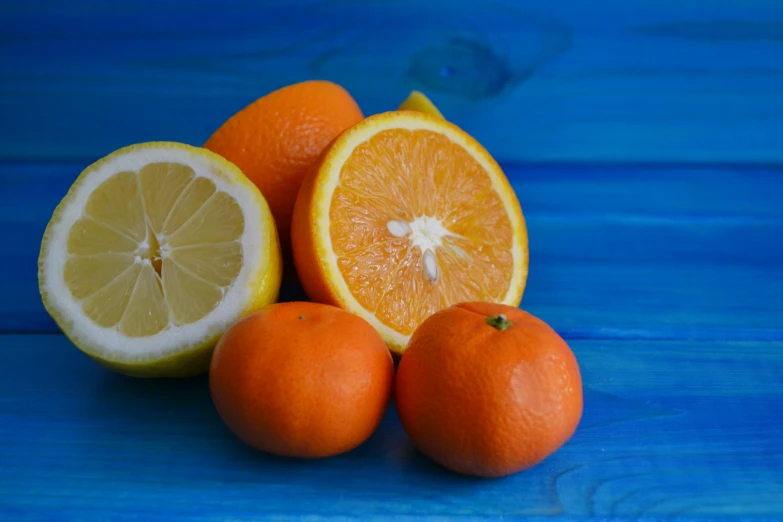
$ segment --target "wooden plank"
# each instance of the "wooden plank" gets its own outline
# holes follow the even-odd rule
[[[783,165],[754,166],[750,165],[618,164],[502,163],[502,168],[514,187],[526,216],[555,217],[565,215],[589,219],[594,216],[617,220],[657,222],[680,221],[723,223],[772,222],[783,219],[783,208],[779,203],[783,193]],[[51,213],[81,171],[100,156],[64,162],[0,162],[0,219],[15,221],[38,219]]]
[[[0,519],[46,518],[113,519],[129,516],[144,519],[202,518],[208,520],[263,517],[406,517],[412,520],[428,515],[453,518],[533,517],[537,519],[705,517],[714,520],[738,515],[775,519],[783,518],[783,433],[779,409],[783,396],[783,343],[772,342],[576,340],[570,343],[579,361],[585,385],[585,412],[577,433],[566,446],[538,467],[502,480],[473,480],[447,473],[413,450],[391,409],[376,434],[361,448],[337,458],[306,462],[270,457],[246,448],[224,428],[212,406],[204,377],[182,381],[136,380],[115,375],[82,355],[60,335],[0,336],[0,469]]]
[[[714,2],[673,0],[626,2],[621,0],[541,2],[442,0],[385,2],[297,0],[285,3],[232,1],[217,10],[209,1],[158,0],[107,5],[97,0],[27,2],[11,0],[0,6],[0,114],[0,158],[92,158],[127,144],[161,138],[199,144],[228,116],[262,94],[288,83],[316,77],[334,80],[348,87],[368,114],[393,109],[412,87],[425,90],[454,122],[467,129],[502,161],[641,161],[778,162],[783,160],[783,39],[779,22],[783,17],[783,4],[775,0]]]
[[[511,166],[505,168],[525,210],[530,236],[531,266],[523,307],[542,317],[568,338],[604,338],[783,339],[780,319],[783,314],[783,279],[779,277],[779,261],[783,255],[783,210],[778,203],[783,192],[783,178],[775,168],[675,168],[620,166]],[[0,247],[5,269],[0,274],[0,332],[57,332],[56,326],[43,309],[37,290],[37,255],[43,231],[55,205],[65,193],[82,166],[74,164],[38,165],[0,165],[0,218],[7,235]],[[285,288],[285,298],[302,298],[297,288]]]

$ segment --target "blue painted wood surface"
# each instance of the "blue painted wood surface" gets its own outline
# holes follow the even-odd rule
[[[15,0],[0,4],[0,356],[0,520],[226,520],[270,518],[295,520],[440,519],[783,519],[783,56],[783,4],[776,0],[626,2],[621,0],[540,2],[302,0],[279,2],[148,0],[132,2]],[[55,329],[37,295],[36,261],[41,235],[53,209],[83,167],[114,149],[132,142],[166,139],[200,144],[226,116],[272,88],[311,77],[329,78],[348,86],[367,114],[393,108],[413,87],[425,90],[451,119],[476,136],[501,161],[523,205],[530,233],[531,273],[523,307],[547,320],[569,341],[581,365],[585,386],[585,417],[570,443],[538,467],[499,481],[472,480],[448,474],[413,450],[391,408],[376,434],[358,450],[330,460],[303,462],[269,457],[245,448],[223,427],[211,405],[204,377],[183,381],[138,381],[113,374],[84,357]]]
[[[573,0],[554,2],[519,0],[404,0],[393,2],[350,0],[224,1],[219,7],[207,0],[148,0],[124,2],[97,0],[5,0],[0,8],[0,136],[0,157],[28,160],[40,158],[94,158],[128,143],[157,139],[202,143],[226,117],[269,90],[314,76],[335,80],[348,87],[368,114],[394,108],[412,87],[424,89],[453,121],[470,131],[500,160],[699,161],[768,162],[783,160],[783,4],[778,0],[677,1]]]
[[[0,382],[0,518],[84,517],[110,519],[132,516],[143,519],[204,518],[218,520],[255,519],[262,517],[356,517],[407,515],[413,519],[432,514],[451,520],[472,516],[488,517],[599,518],[761,516],[778,520],[783,512],[783,432],[780,427],[783,398],[783,351],[779,342],[572,340],[585,380],[585,413],[577,433],[562,449],[539,466],[509,478],[491,481],[458,477],[429,462],[412,448],[391,408],[376,434],[357,450],[335,458],[313,462],[274,458],[248,449],[223,426],[213,408],[204,378],[181,381],[139,381],[113,374],[79,355],[61,335],[0,336],[0,366],[6,371]]]

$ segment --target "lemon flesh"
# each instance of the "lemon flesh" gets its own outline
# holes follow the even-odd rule
[[[150,143],[122,149],[86,169],[57,208],[44,236],[39,264],[39,283],[45,307],[76,346],[97,360],[123,373],[145,376],[185,376],[205,371],[216,339],[236,319],[277,299],[280,282],[280,254],[276,230],[265,199],[234,165],[205,150],[174,143]]]

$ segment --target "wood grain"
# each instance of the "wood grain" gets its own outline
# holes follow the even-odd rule
[[[509,165],[505,169],[526,214],[531,251],[530,276],[522,306],[545,319],[567,338],[616,338],[782,340],[783,290],[779,261],[783,255],[783,210],[779,204],[783,189],[783,179],[778,168],[601,166]],[[54,332],[58,330],[43,308],[37,290],[37,258],[41,237],[53,210],[83,166],[79,164],[0,164],[0,221],[7,237],[0,245],[0,252],[6,267],[0,275],[0,332]],[[300,288],[286,287],[284,297],[288,299],[303,298]]]
[[[447,473],[413,450],[391,409],[376,434],[361,448],[337,458],[308,462],[269,457],[244,447],[221,423],[210,401],[205,378],[182,381],[142,381],[118,376],[90,361],[59,335],[3,335],[0,344],[0,519],[86,518],[91,519],[250,519],[264,516],[303,517],[440,516],[451,520],[464,517],[619,518],[706,517],[712,520],[737,514],[777,519],[783,512],[783,456],[780,452],[783,436],[778,428],[783,400],[783,342],[736,342],[580,340],[570,342],[580,364],[585,385],[585,413],[575,437],[540,466],[503,480],[474,480]]]
[[[200,144],[232,113],[269,91],[286,84],[311,78],[331,79],[348,87],[368,114],[393,109],[413,87],[427,91],[448,117],[478,138],[501,161],[591,161],[780,162],[783,155],[783,2],[762,0],[747,4],[744,0],[627,2],[621,0],[545,2],[443,0],[382,2],[356,0],[228,1],[219,8],[204,0],[169,0],[111,3],[95,0],[29,2],[12,0],[0,6],[0,159],[93,158],[130,143],[160,139]]]

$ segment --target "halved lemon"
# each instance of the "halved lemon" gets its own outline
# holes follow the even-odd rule
[[[456,126],[431,114],[409,111],[395,111],[369,117],[345,132],[325,151],[317,168],[306,178],[297,200],[291,229],[296,266],[303,285],[312,300],[340,306],[368,320],[378,330],[393,352],[402,354],[414,329],[432,313],[463,301],[486,301],[518,306],[525,288],[528,262],[527,233],[519,202],[501,168],[478,142]]]
[[[98,361],[122,373],[139,376],[188,376],[207,370],[212,348],[223,331],[240,317],[276,300],[280,287],[281,263],[278,236],[268,205],[257,188],[233,164],[207,150],[176,143],[158,142],[128,146],[85,168],[54,212],[43,237],[39,261],[39,286],[44,305],[61,329],[79,349]]]

